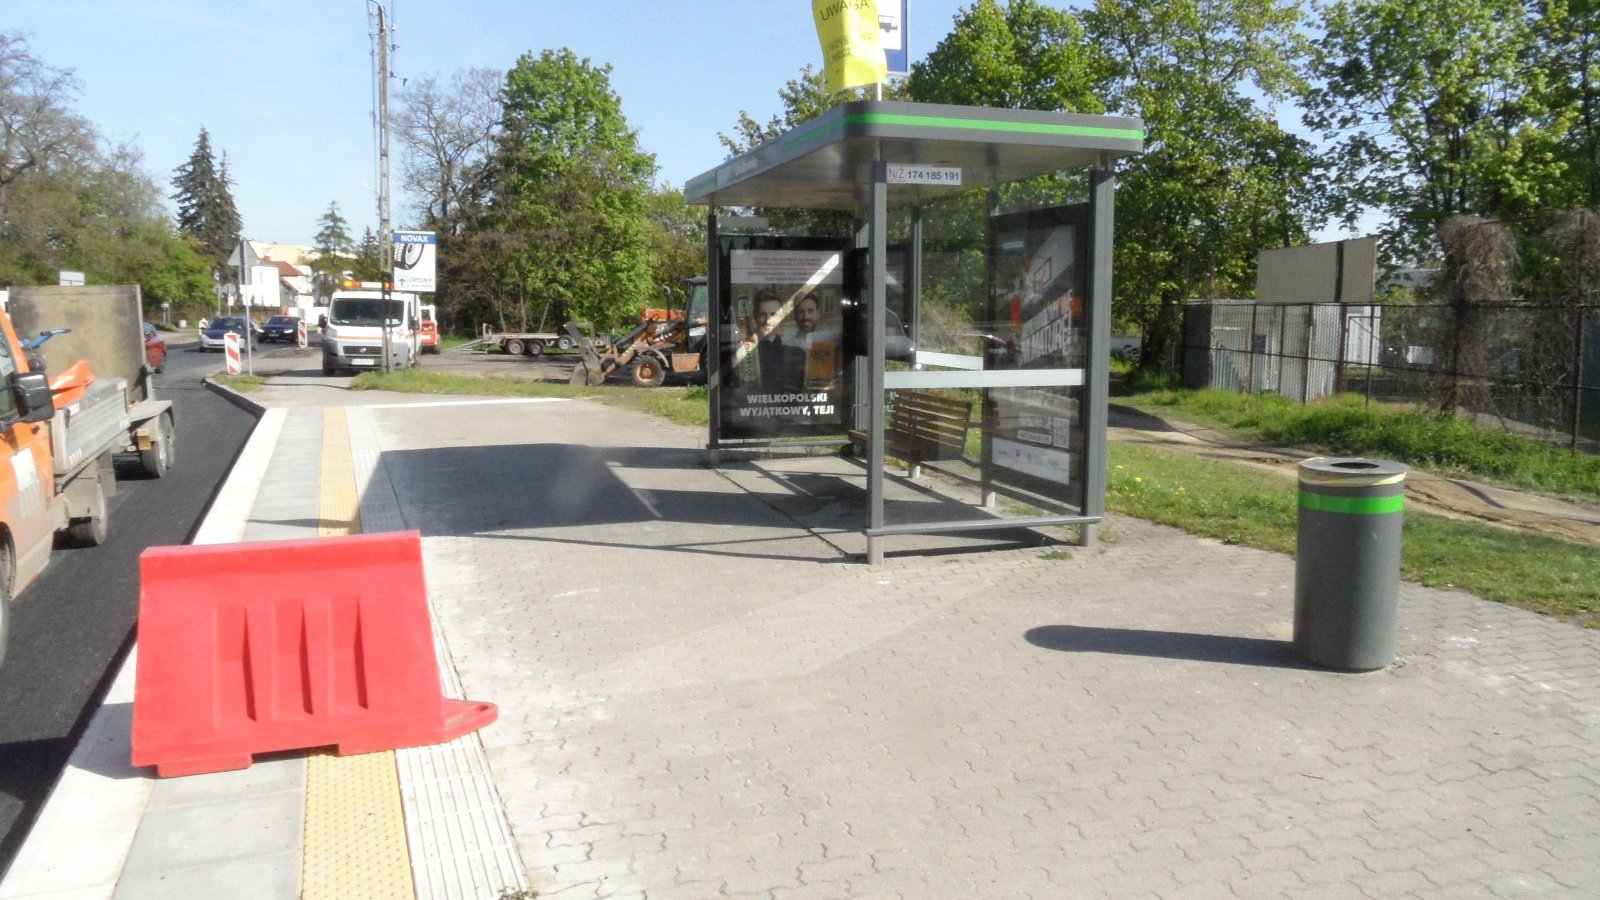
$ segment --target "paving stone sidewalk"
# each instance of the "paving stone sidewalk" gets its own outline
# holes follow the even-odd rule
[[[814,472],[818,459],[704,465],[701,432],[588,402],[555,402],[517,413],[469,408],[375,408],[371,417],[408,526],[422,529],[431,592],[467,694],[500,704],[501,720],[481,733],[530,880],[544,898],[1215,897],[1587,897],[1600,895],[1600,634],[1454,592],[1403,586],[1398,664],[1380,673],[1349,675],[1304,668],[1288,651],[1294,562],[1286,556],[1221,545],[1134,520],[1111,519],[1100,547],[1061,554],[1032,549],[895,557],[877,568],[851,561],[742,485],[765,476]]]

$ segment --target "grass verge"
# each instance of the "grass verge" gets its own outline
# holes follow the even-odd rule
[[[705,426],[709,420],[706,389],[702,386],[647,388],[638,388],[627,385],[608,385],[601,388],[554,383],[488,379],[412,370],[387,374],[373,372],[363,373],[352,380],[352,390],[383,390],[423,394],[588,399],[664,417],[678,424]]]
[[[260,375],[241,374],[237,375],[219,374],[211,376],[217,383],[241,393],[251,393],[266,383],[268,377]]]
[[[1564,496],[1600,499],[1600,458],[1456,418],[1367,404],[1362,396],[1344,395],[1304,405],[1276,395],[1246,395],[1217,390],[1157,390],[1116,397],[1116,402],[1151,414],[1225,430],[1244,439],[1338,455],[1389,458],[1438,473],[1466,476]]]
[[[1402,577],[1432,587],[1458,588],[1485,598],[1568,619],[1591,628],[1600,626],[1600,553],[1590,546],[1407,510],[1402,550]],[[1112,511],[1177,527],[1189,532],[1235,544],[1288,553],[1295,551],[1298,515],[1295,484],[1275,474],[1177,452],[1133,445],[1111,444],[1107,502]]]

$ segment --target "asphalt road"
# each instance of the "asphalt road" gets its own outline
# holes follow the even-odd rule
[[[0,672],[0,877],[16,854],[130,642],[138,600],[138,555],[148,546],[184,544],[193,532],[253,427],[255,418],[204,387],[202,377],[221,368],[222,356],[173,346],[163,375],[156,376],[156,397],[173,400],[177,429],[175,463],[163,480],[147,480],[122,472],[116,495],[110,498],[109,541],[94,549],[58,549],[45,573],[14,602],[8,655]]]

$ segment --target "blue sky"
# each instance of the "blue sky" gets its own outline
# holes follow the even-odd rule
[[[226,151],[247,238],[310,244],[328,204],[336,200],[354,235],[377,225],[371,46],[367,0],[9,0],[0,28],[25,32],[34,54],[53,66],[73,69],[82,85],[75,108],[107,139],[130,142],[144,150],[146,169],[167,189],[173,170],[187,159],[204,124],[218,153]],[[388,0],[396,29],[392,66],[398,79],[432,74],[445,83],[451,74],[474,65],[508,70],[522,53],[566,46],[597,64],[613,65],[612,84],[645,150],[657,155],[658,180],[680,186],[725,158],[717,133],[732,131],[742,108],[761,121],[781,112],[777,91],[806,65],[821,63],[808,0],[563,0]],[[911,60],[921,59],[950,31],[955,14],[972,0],[910,0],[908,32]],[[411,209],[398,181],[398,157],[394,164],[395,224],[405,226]],[[1329,228],[1318,239],[1343,237]]]
[[[130,142],[143,149],[146,169],[166,188],[174,169],[186,160],[203,124],[217,152],[226,151],[247,238],[310,243],[329,201],[337,201],[354,235],[377,224],[371,59],[366,0],[10,0],[0,28],[25,32],[33,53],[51,65],[74,70],[82,86],[75,108],[107,139]],[[397,76],[448,75],[474,65],[508,70],[522,53],[564,47],[614,69],[611,82],[644,149],[658,157],[658,179],[679,186],[725,158],[716,134],[732,131],[742,108],[761,121],[781,111],[777,91],[807,64],[821,65],[809,0],[697,0],[683,4],[650,0],[389,0],[398,48],[391,63]],[[912,0],[909,29],[911,59],[924,57],[948,31],[964,0]],[[395,224],[404,225],[408,211],[395,162]]]

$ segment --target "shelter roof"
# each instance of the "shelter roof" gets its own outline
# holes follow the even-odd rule
[[[1101,165],[1142,151],[1145,125],[1137,118],[885,101],[860,101],[844,104],[688,181],[684,191],[687,202],[720,206],[756,206],[854,210],[867,205],[875,162],[960,169],[960,181],[949,184],[890,184],[890,205],[917,204],[952,191],[980,188],[1068,169]]]

